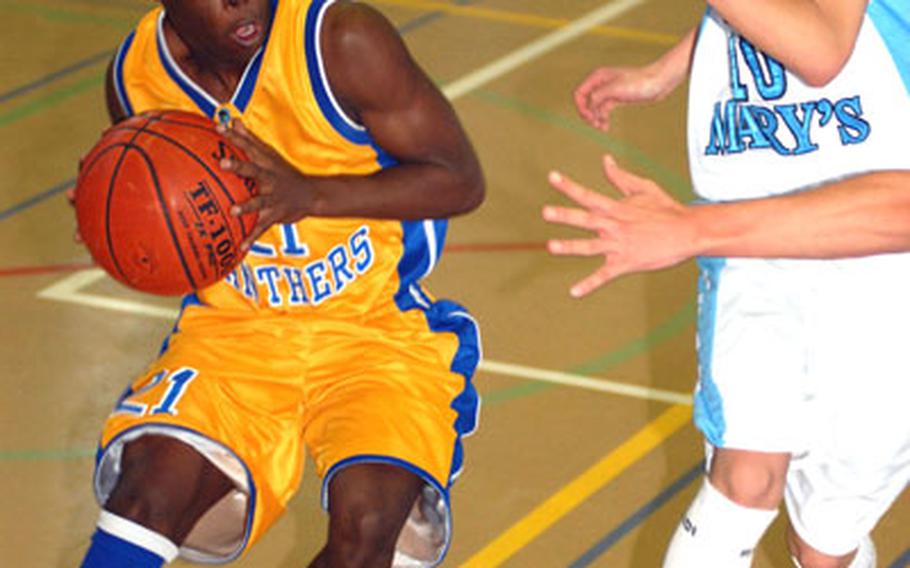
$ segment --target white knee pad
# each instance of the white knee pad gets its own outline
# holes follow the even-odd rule
[[[676,531],[670,544],[664,562],[664,568],[703,568],[707,566],[722,566],[726,568],[748,568],[751,564],[753,551],[764,533],[777,515],[778,511],[745,507],[734,502],[715,489],[706,479]]]

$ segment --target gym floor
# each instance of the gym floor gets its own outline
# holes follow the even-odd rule
[[[482,325],[486,358],[475,380],[484,398],[480,431],[466,441],[467,469],[453,490],[455,537],[445,567],[656,567],[678,519],[698,485],[702,464],[702,441],[691,424],[690,394],[695,376],[694,341],[695,270],[692,262],[667,271],[624,278],[582,302],[569,298],[568,286],[598,266],[598,260],[552,258],[543,249],[547,237],[571,233],[540,221],[541,206],[561,200],[545,181],[553,167],[608,192],[600,173],[600,156],[608,151],[633,170],[658,180],[682,199],[691,198],[685,155],[685,90],[654,106],[620,110],[608,136],[585,127],[575,114],[569,93],[596,65],[636,65],[655,59],[697,22],[705,6],[696,0],[377,0],[373,3],[398,26],[417,59],[451,98],[482,158],[489,194],[481,210],[452,222],[445,258],[428,283],[437,296],[454,298],[469,307]],[[102,93],[103,71],[113,50],[152,2],[148,0],[2,0],[3,37],[0,63],[0,239],[7,244],[0,251],[0,377],[0,550],[4,565],[26,568],[76,567],[98,516],[90,485],[94,450],[101,424],[124,386],[149,362],[172,323],[176,301],[133,293],[92,268],[86,251],[72,241],[74,218],[62,192],[73,183],[77,160],[94,142],[106,124]],[[318,482],[311,469],[286,515],[236,567],[289,568],[303,566],[324,539],[326,519],[318,504]],[[910,567],[910,499],[905,493],[875,531],[881,567]],[[783,539],[784,522],[780,516],[757,552],[755,567],[790,567]]]

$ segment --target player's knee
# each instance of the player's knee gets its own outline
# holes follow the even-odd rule
[[[785,485],[786,467],[782,468],[774,463],[763,463],[755,460],[748,462],[730,462],[721,467],[713,468],[709,478],[713,486],[731,500],[743,506],[768,509],[776,508],[781,502]]]
[[[179,544],[202,514],[231,488],[231,482],[193,448],[176,440],[160,436],[145,436],[128,443],[125,447],[121,464],[122,472],[104,508],[109,511],[157,532]]]
[[[799,544],[791,543],[791,553],[795,563],[798,568],[846,568],[850,566],[852,555],[840,557],[835,557],[824,555],[802,543]]]
[[[791,527],[787,530],[787,542],[794,565],[798,568],[872,568],[876,565],[874,545],[868,537],[861,543],[857,551],[841,556],[832,556],[824,554],[814,548],[801,539]]]
[[[387,516],[376,510],[361,509],[348,512],[340,522],[333,523],[328,545],[334,552],[333,557],[343,568],[352,568],[373,565],[377,559],[393,557],[400,527],[393,525]]]

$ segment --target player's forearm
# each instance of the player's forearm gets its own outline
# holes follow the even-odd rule
[[[665,97],[688,77],[697,33],[695,27],[686,34],[683,39],[649,66],[654,76],[659,77],[661,86],[660,98]]]
[[[791,195],[722,204],[697,205],[691,208],[689,220],[694,226],[695,241],[692,245],[693,255],[786,258],[832,258],[864,256],[883,253],[910,251],[910,172],[878,172],[836,182],[827,186]]]
[[[310,178],[315,194],[310,215],[320,217],[354,217],[392,219],[415,219],[446,218],[469,212],[479,206],[484,197],[484,183],[478,166],[455,172],[443,166],[423,164],[404,164],[383,170],[370,176],[342,176],[314,180]]]
[[[732,0],[708,0],[709,4],[743,36],[759,48],[779,61],[809,84],[822,85],[828,82],[838,73],[850,57],[868,0],[770,0],[754,1]]]

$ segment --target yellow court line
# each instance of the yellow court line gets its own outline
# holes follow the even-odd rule
[[[560,28],[570,23],[569,20],[473,6],[454,5],[428,0],[373,0],[373,3],[381,5],[397,5],[429,12],[443,12],[453,15],[528,26],[552,29]],[[590,33],[616,38],[663,45],[674,45],[680,40],[679,36],[642,30],[609,26],[596,26]]]
[[[594,493],[618,476],[640,459],[690,422],[692,415],[691,407],[684,405],[673,405],[661,415],[559,491],[541,504],[464,563],[458,568],[493,568],[500,565],[569,513]]]

